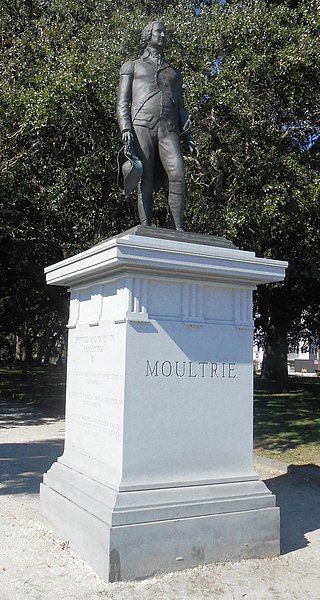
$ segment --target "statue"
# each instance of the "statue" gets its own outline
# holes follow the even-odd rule
[[[119,154],[119,186],[126,195],[138,186],[138,209],[141,225],[151,225],[154,194],[163,186],[167,186],[169,191],[168,201],[175,230],[183,231],[183,217],[185,202],[185,186],[184,165],[180,137],[191,154],[197,158],[198,151],[192,137],[191,123],[183,102],[181,73],[164,59],[164,51],[166,40],[166,31],[165,26],[160,20],[147,24],[141,35],[141,45],[144,50],[140,58],[124,63],[121,68],[117,107],[117,116],[122,137],[123,147]]]

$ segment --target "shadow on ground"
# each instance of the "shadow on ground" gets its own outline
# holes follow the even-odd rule
[[[14,410],[18,411],[24,406],[38,408],[46,413],[49,412],[56,415],[63,415],[65,403],[66,375],[66,369],[65,365],[58,366],[48,365],[30,367],[26,377],[22,377],[21,369],[14,365],[0,365],[0,403],[4,403],[8,402]]]
[[[28,403],[10,400],[11,399],[0,399],[0,427],[8,429],[26,425],[31,426],[43,425],[46,423],[58,420],[62,418],[64,413],[64,406],[44,406],[40,408]]]
[[[12,444],[8,443],[0,444],[0,495],[23,494],[37,494],[44,473],[49,469],[52,464],[63,451],[63,439],[57,438],[56,439],[44,440],[25,443],[16,443]]]
[[[309,545],[306,534],[311,532],[320,528],[320,468],[315,465],[307,465],[311,469],[316,477],[308,479],[308,472],[303,466],[299,467],[292,465],[286,474],[266,480],[266,485],[276,496],[276,502],[280,509],[281,543],[281,554],[286,554]]]

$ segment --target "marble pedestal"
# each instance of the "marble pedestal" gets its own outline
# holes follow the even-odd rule
[[[65,444],[64,453],[44,476],[40,494],[40,510],[45,521],[107,581],[136,579],[217,561],[270,556],[279,554],[279,512],[274,497],[254,471],[252,461],[252,291],[257,284],[283,280],[286,263],[258,258],[252,252],[240,251],[224,239],[162,230],[139,226],[45,270],[48,284],[69,286],[71,294],[70,305]]]

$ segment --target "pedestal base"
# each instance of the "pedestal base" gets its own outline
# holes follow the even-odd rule
[[[262,558],[279,554],[279,509],[274,507],[275,498],[262,482],[257,480],[196,486],[127,492],[116,492],[108,487],[58,462],[46,474],[41,489],[41,512],[48,525],[53,524],[55,532],[65,541],[107,581],[134,580],[209,563],[248,558]]]

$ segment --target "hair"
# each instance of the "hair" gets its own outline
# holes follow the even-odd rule
[[[157,19],[147,24],[143,29],[141,33],[140,40],[140,46],[143,51],[147,46],[149,41],[150,41],[152,34],[152,29],[154,24],[159,22],[163,24],[163,22],[159,19]]]

